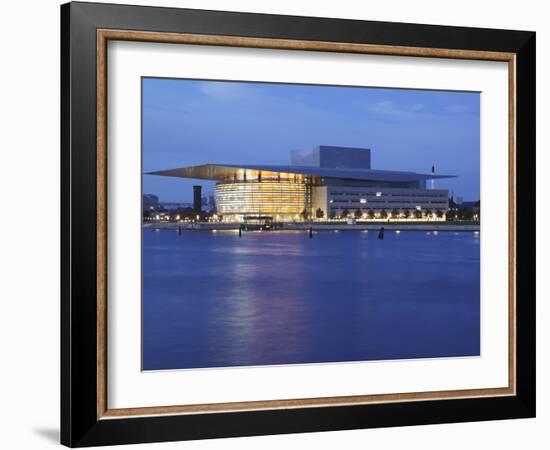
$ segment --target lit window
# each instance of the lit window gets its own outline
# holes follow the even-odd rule
[[[368,202],[367,201],[365,198],[361,198],[360,201],[360,203],[364,204]]]
[[[330,203],[332,204],[334,200],[332,199],[330,199],[329,202]]]
[[[382,196],[382,192],[376,192],[376,197],[381,197]]]

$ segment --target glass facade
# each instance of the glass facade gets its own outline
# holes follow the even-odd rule
[[[226,220],[242,220],[243,216],[271,216],[275,221],[292,220],[300,220],[306,204],[306,186],[301,180],[296,182],[288,180],[275,181],[257,180],[241,182],[218,183],[215,187],[215,197],[217,212]]]

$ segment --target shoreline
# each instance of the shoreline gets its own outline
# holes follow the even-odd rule
[[[362,231],[366,230],[378,231],[383,226],[385,230],[414,231],[423,231],[476,232],[480,232],[480,225],[476,224],[436,223],[405,223],[387,222],[348,224],[344,223],[340,224],[325,224],[312,222],[314,223],[291,223],[285,224],[281,229],[265,231],[267,232],[288,231],[309,231],[310,227],[314,231]],[[180,230],[207,231],[223,231],[238,230],[242,224],[236,223],[213,223],[204,222],[200,223],[146,223],[142,224],[143,229],[155,229]]]

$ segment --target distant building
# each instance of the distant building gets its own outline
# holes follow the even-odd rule
[[[209,212],[214,210],[215,208],[215,199],[214,195],[203,195],[201,199],[201,203],[202,207],[203,210]]]
[[[202,186],[198,185],[194,185],[193,188],[193,209],[197,212],[201,212],[202,210]]]
[[[210,195],[208,198],[208,200],[209,210],[212,211],[216,209],[215,197],[214,195]]]
[[[143,194],[142,199],[142,203],[143,211],[153,211],[159,208],[159,197],[155,195],[151,194]]]
[[[197,179],[216,180],[215,199],[217,212],[227,221],[243,221],[252,218],[270,218],[275,221],[299,221],[315,218],[319,220],[342,216],[347,213],[366,218],[379,218],[392,214],[425,220],[428,215],[435,220],[444,220],[448,207],[448,189],[427,189],[425,183],[429,180],[453,177],[448,175],[420,174],[413,172],[378,170],[371,169],[371,149],[328,146],[319,146],[307,152],[292,151],[291,157],[292,165],[249,165],[209,164],[179,168],[150,173],[155,175]]]
[[[462,202],[460,206],[464,208],[471,208],[473,211],[478,212],[479,212],[480,208],[480,202],[479,200],[477,201],[470,201]]]
[[[163,210],[170,211],[175,211],[193,207],[192,206],[192,203],[186,202],[159,202],[159,208]]]

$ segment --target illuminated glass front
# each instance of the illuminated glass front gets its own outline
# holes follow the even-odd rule
[[[305,206],[306,190],[304,183],[287,180],[283,181],[256,181],[219,183],[215,186],[215,197],[217,212],[226,218],[229,214],[237,220],[242,220],[242,216],[270,216],[277,220],[300,220]]]

